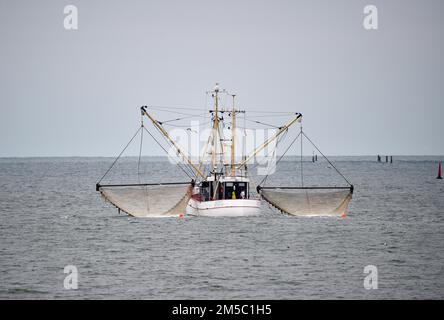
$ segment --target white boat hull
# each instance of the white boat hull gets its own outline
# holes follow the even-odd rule
[[[198,201],[192,198],[191,198],[188,203],[186,210],[188,215],[202,216],[221,217],[251,216],[260,215],[260,200],[252,199],[236,199],[232,200],[230,199],[210,201]]]

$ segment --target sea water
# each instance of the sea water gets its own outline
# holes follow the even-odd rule
[[[437,180],[437,162],[444,157],[394,157],[394,163],[376,162],[376,157],[333,157],[334,164],[356,188],[347,218],[297,217],[284,215],[263,204],[263,214],[257,217],[215,218],[194,217],[151,219],[133,218],[117,212],[114,207],[104,202],[95,190],[95,184],[112,162],[112,158],[0,158],[0,298],[5,299],[246,299],[398,299],[409,298],[444,299],[444,180]],[[106,177],[110,182],[132,182],[187,181],[187,177],[165,160],[155,158],[143,159],[136,177],[138,158],[126,158],[113,170],[114,176]],[[305,185],[344,184],[331,165],[322,159],[314,164],[308,156],[302,164]],[[297,159],[288,159],[278,164],[278,170],[267,179],[267,185],[300,185],[301,166]],[[65,289],[65,266],[74,266],[78,272],[77,289]],[[370,265],[377,268],[377,289],[366,289],[364,268]],[[259,183],[263,176],[255,176],[254,182]]]

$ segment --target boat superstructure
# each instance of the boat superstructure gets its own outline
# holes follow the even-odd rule
[[[216,178],[210,175],[208,178],[200,182],[195,186],[194,191],[189,201],[187,208],[187,214],[193,215],[214,216],[248,216],[260,214],[260,201],[259,197],[252,197],[250,194],[250,181],[247,177],[233,176]]]

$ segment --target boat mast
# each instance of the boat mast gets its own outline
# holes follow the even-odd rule
[[[212,184],[213,186],[213,199],[217,199],[218,192],[217,188],[219,182],[217,178],[217,170],[218,166],[216,160],[217,155],[217,151],[219,127],[219,121],[218,112],[219,114],[218,105],[218,99],[219,87],[217,82],[214,88],[214,94],[213,94],[215,101],[214,111],[213,114],[213,132],[212,136],[213,140],[212,142],[213,146],[212,151],[212,173],[214,176],[214,180]]]
[[[218,108],[218,97],[219,87],[217,82],[216,85],[214,89],[215,95],[214,93],[215,103],[215,107],[213,117],[213,138],[212,159],[212,166],[214,174],[216,173],[217,165],[216,161],[217,151],[218,128],[219,127]]]
[[[231,146],[231,174],[234,178],[236,176],[235,159],[235,151],[236,131],[236,119],[235,100],[235,96],[234,94],[232,95],[233,101],[232,113],[231,138],[232,141]]]

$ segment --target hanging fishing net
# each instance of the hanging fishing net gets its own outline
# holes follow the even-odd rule
[[[195,176],[193,168],[190,164],[178,164],[178,166],[189,178],[188,182],[166,182],[165,180],[175,175],[166,159],[158,161],[165,161],[165,163],[157,162],[153,162],[141,163],[144,132],[150,135],[157,144],[164,150],[167,150],[152,133],[146,129],[142,121],[141,125],[96,185],[96,191],[100,192],[103,198],[121,211],[135,217],[158,217],[179,216],[184,215],[186,211],[186,207],[191,196]],[[124,172],[118,172],[117,179],[117,183],[113,184],[116,180],[116,178],[111,179],[107,178],[108,183],[101,183],[108,176],[119,160],[132,143],[139,134],[140,136],[140,143],[138,147],[138,151],[139,155],[136,162],[132,158],[123,159],[119,162]],[[158,183],[140,183],[143,181],[163,181]],[[144,166],[150,168],[146,172],[143,168]]]
[[[283,189],[276,187],[266,187],[264,188],[259,188],[259,192],[263,199],[265,200],[273,206],[287,214],[301,216],[342,216],[347,214],[348,210],[348,205],[352,198],[352,190],[344,190],[305,188],[294,188]]]
[[[348,212],[348,207],[352,197],[354,187],[336,167],[303,132],[301,127],[300,133],[289,145],[285,151],[276,162],[276,166],[281,161],[283,157],[293,144],[299,139],[301,144],[300,161],[286,161],[287,169],[294,167],[293,172],[300,171],[300,186],[294,186],[296,180],[294,176],[289,179],[287,174],[276,174],[278,179],[273,179],[281,186],[265,186],[269,175],[268,173],[257,186],[257,191],[265,201],[282,212],[292,215],[299,216],[346,216]],[[303,152],[303,138],[311,144],[322,156],[324,162],[317,164],[317,159],[313,156],[310,162],[304,161]],[[346,182],[348,186],[340,186],[344,183],[339,184],[333,183],[337,186],[329,186],[326,182],[332,182],[335,173]],[[320,174],[323,168],[325,173]],[[284,183],[290,184],[285,186]]]
[[[188,184],[176,185],[128,185],[124,186],[120,185],[110,185],[98,186],[98,190],[106,200],[113,204],[114,206],[132,216],[139,217],[156,217],[179,216],[185,214],[186,207],[191,195],[192,186],[189,182]]]

